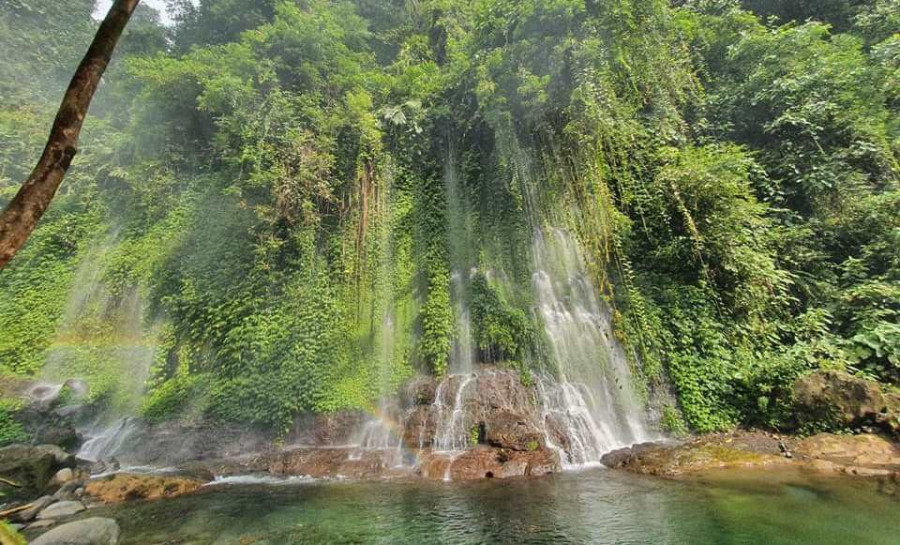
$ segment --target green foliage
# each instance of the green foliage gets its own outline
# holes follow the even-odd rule
[[[0,521],[0,539],[4,544],[13,545],[25,545],[28,543],[22,535],[11,527],[7,521]]]
[[[0,447],[13,443],[22,442],[26,441],[28,437],[23,427],[15,418],[15,414],[21,407],[19,402],[15,400],[0,397]]]
[[[141,410],[141,414],[148,422],[158,422],[183,416],[192,405],[197,405],[201,408],[205,406],[204,399],[204,386],[208,378],[202,375],[181,374],[163,382],[161,386],[152,391],[144,401]]]
[[[62,320],[69,289],[79,260],[80,247],[86,237],[97,225],[97,216],[71,200],[65,199],[45,219],[35,232],[30,242],[17,258],[16,262],[6,269],[0,279],[0,327],[0,371],[26,377],[37,372],[44,363],[44,353],[49,347],[53,337]]]
[[[471,315],[474,331],[474,337],[480,351],[482,360],[486,362],[523,361],[526,355],[534,350],[535,335],[532,324],[524,311],[509,304],[483,274],[479,274],[473,280],[471,286]]]
[[[660,420],[660,426],[662,430],[677,437],[683,437],[687,435],[689,430],[678,408],[668,404],[663,406],[662,413]]]

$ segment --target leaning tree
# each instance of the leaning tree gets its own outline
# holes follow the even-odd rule
[[[43,153],[33,170],[16,195],[0,215],[0,269],[4,268],[23,246],[55,196],[77,152],[78,139],[93,96],[108,65],[117,44],[140,0],[115,0],[72,79],[60,106]]]

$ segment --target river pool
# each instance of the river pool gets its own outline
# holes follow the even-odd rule
[[[211,485],[198,494],[175,499],[92,509],[88,516],[109,516],[119,520],[124,544],[242,544],[373,543],[394,544],[446,543],[451,544],[501,543],[696,544],[738,544],[895,545],[900,543],[900,499],[884,493],[882,483],[844,478],[816,478],[798,473],[755,473],[676,481],[637,476],[603,469],[594,469],[543,478],[466,483],[416,482],[310,482]]]

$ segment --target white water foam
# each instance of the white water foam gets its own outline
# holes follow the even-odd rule
[[[631,369],[622,348],[614,339],[610,311],[599,299],[597,290],[590,279],[582,251],[574,238],[562,229],[535,230],[533,246],[535,269],[533,280],[538,314],[543,324],[552,363],[553,376],[541,376],[538,381],[547,443],[561,452],[564,467],[571,468],[599,465],[602,455],[613,450],[656,438],[645,422],[644,410],[632,389]]]

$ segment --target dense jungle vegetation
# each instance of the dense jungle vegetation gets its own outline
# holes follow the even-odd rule
[[[10,377],[87,376],[95,402],[134,405],[134,377],[120,362],[148,360],[147,395],[134,408],[152,421],[205,415],[237,422],[286,428],[297,414],[369,407],[418,372],[445,374],[455,326],[451,272],[475,270],[466,290],[481,361],[520,369],[524,380],[543,369],[541,330],[532,311],[532,232],[541,225],[568,229],[581,241],[647,397],[671,385],[679,401],[663,408],[668,429],[711,431],[746,425],[778,426],[786,416],[787,391],[797,376],[817,368],[843,368],[897,387],[900,371],[900,0],[262,0],[174,0],[174,25],[163,25],[152,8],[140,6],[91,110],[79,155],[54,204],[26,247],[0,277],[0,373]],[[96,29],[93,0],[4,0],[0,16],[0,205],[9,200],[36,161],[63,89]],[[17,438],[14,401],[0,401],[0,443]]]

